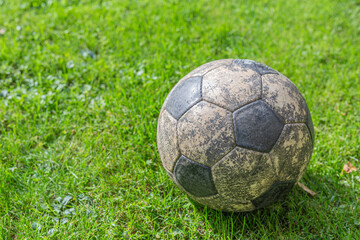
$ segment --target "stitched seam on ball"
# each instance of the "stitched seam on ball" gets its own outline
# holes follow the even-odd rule
[[[274,113],[276,115],[280,117],[283,122],[284,125],[287,124],[284,117],[279,114],[268,102],[267,103],[265,99],[259,99],[262,101],[269,107],[270,107],[270,108]]]
[[[211,164],[211,169],[220,162],[236,148],[240,146],[237,146],[235,142],[235,145],[232,149],[226,153],[223,155],[225,156],[223,156],[212,165]],[[211,173],[212,175],[212,170]]]
[[[177,120],[178,121],[193,107],[199,103],[203,101],[201,97],[199,100],[192,105],[182,114],[180,116]]]
[[[260,99],[262,99],[263,93],[263,77],[262,76],[264,75],[260,75],[260,80],[261,78],[260,85],[261,89],[260,94]]]
[[[179,120],[177,120],[176,125],[176,137],[178,137],[178,122],[186,112],[187,112],[193,107],[199,103],[204,102],[209,103],[207,104],[211,104],[213,103],[208,102],[205,100],[200,100],[187,110],[184,114],[179,117]],[[236,146],[236,142],[234,126],[233,124],[232,129],[233,134],[234,140],[233,138],[234,144],[234,149]],[[180,157],[178,159],[181,157],[182,153],[180,147],[178,149],[180,153]],[[227,111],[228,111],[228,110],[219,106],[215,104],[212,105],[214,105],[223,109]],[[229,152],[224,155],[218,160],[216,162],[221,160],[224,156],[228,154],[231,150]],[[177,140],[177,145],[178,143],[178,138]],[[210,165],[209,167],[211,167]],[[174,167],[175,169],[175,166]]]
[[[214,167],[216,165],[229,154],[237,147],[239,146],[236,145],[236,141],[235,143],[235,146],[226,153],[221,157],[217,160],[216,159],[215,163],[210,166],[210,168]]]
[[[210,198],[216,196],[218,193],[218,191],[215,185],[212,173],[211,167],[197,162],[193,160],[192,160],[184,155],[181,154],[179,158],[180,159],[182,155],[184,157],[191,162],[199,166],[208,168],[209,170],[210,168],[211,176],[211,182],[213,185],[216,191],[216,194],[208,196],[199,197],[192,194],[187,191],[178,181],[176,177],[175,173],[173,174],[177,182],[185,192],[186,193],[191,196],[192,196],[193,199],[200,198]],[[174,166],[174,171],[175,171],[175,167]],[[178,164],[178,161],[177,162]]]
[[[304,123],[297,123],[293,124],[289,123],[291,124],[284,124],[280,134],[278,137],[278,138],[275,143],[272,147],[269,153],[271,157],[271,152],[273,151],[274,145],[275,147],[278,143],[281,136],[282,135],[284,130],[287,125],[301,125],[303,124],[307,125]]]
[[[174,182],[180,189],[181,190],[184,192],[185,192],[185,194],[192,196],[190,197],[195,197],[195,196],[191,194],[187,191],[185,189],[178,181],[175,175],[175,173],[171,174],[173,175]],[[180,155],[179,160],[181,156],[185,156],[184,155]],[[175,167],[174,168],[175,170]]]
[[[313,137],[309,127],[307,123],[305,122],[297,122],[293,123],[288,123],[285,125],[293,125],[291,124],[296,125],[300,125],[304,124],[306,127],[306,128],[308,131],[310,138],[311,142],[313,142]],[[314,146],[315,144],[316,143],[311,144]]]
[[[269,150],[270,157],[273,150],[274,146],[276,146],[278,144],[279,140],[280,139],[287,124],[284,124],[284,125],[280,133],[280,134],[277,139],[275,143],[272,147],[270,151]]]
[[[279,75],[279,73],[263,73],[265,74],[260,74],[261,76],[268,75]],[[274,70],[274,69],[273,68],[273,70]],[[276,70],[275,69],[275,71],[276,71]]]
[[[273,108],[270,103],[267,102],[265,98],[264,100],[262,97],[261,101],[262,100],[276,113],[283,119],[284,124],[301,123],[306,123],[306,117],[304,122],[300,121],[301,122],[296,121],[292,122],[287,122],[284,117]],[[291,80],[284,76],[291,84],[295,86],[296,90],[297,88],[296,86]],[[305,103],[306,103],[305,99],[304,98],[301,94],[299,90],[299,92],[301,97],[304,99]],[[263,91],[261,91],[262,95],[263,97]],[[279,74],[273,74],[276,75],[281,75]],[[265,74],[263,75],[267,75],[269,74]],[[262,74],[261,76],[263,76]],[[263,87],[263,84],[262,85]]]
[[[170,112],[165,109],[162,111],[166,111],[167,114],[175,120],[176,124],[175,128],[175,132],[176,146],[178,153],[176,157],[173,165],[171,170],[166,168],[169,172],[173,173],[174,169],[175,169],[175,166],[177,162],[181,156],[182,155],[181,151],[179,147],[178,140],[178,135],[177,131],[178,121],[174,116],[172,116]]]
[[[232,110],[233,113],[241,108],[242,108],[250,104],[259,100],[263,100],[261,98],[257,98],[255,99],[254,99],[250,101],[243,105],[242,105],[234,110],[233,112]]]
[[[307,123],[305,121],[305,124],[308,130],[311,140],[313,143],[312,145],[314,146],[315,144],[315,140],[314,142],[315,138],[312,133]]]
[[[306,120],[304,121],[293,121],[285,122],[285,124],[306,124]]]
[[[232,121],[232,125],[233,139],[234,145],[235,145],[233,149],[237,146],[236,139],[235,125],[234,122],[234,115],[235,114],[231,113]],[[228,154],[230,152],[229,150]],[[223,158],[225,156],[224,154]]]
[[[208,102],[206,103],[212,104],[216,106],[224,109],[230,112],[230,113],[234,112],[229,109],[225,107],[210,101],[206,99],[203,99],[203,101]]]
[[[209,70],[205,72],[202,76],[203,77],[208,73],[211,71],[212,71],[222,66],[230,66],[227,64],[222,64]]]
[[[279,135],[278,135],[277,139],[273,145],[271,147],[269,152],[267,153],[271,154],[270,153],[273,149],[274,147],[278,142],[280,138],[280,136],[281,136],[286,124],[285,123],[282,127],[282,128]]]
[[[226,64],[222,64],[209,70],[204,73],[201,77],[202,77],[200,85],[201,85],[201,91],[200,89],[201,98],[203,98],[203,80],[205,75],[211,71],[215,70],[216,69],[221,67],[222,66],[229,66]]]
[[[301,123],[287,123],[284,125],[307,125],[303,122],[299,122]]]
[[[235,131],[234,126],[234,120],[233,113],[229,110],[223,107],[213,103],[206,100],[202,100],[202,102],[206,102],[210,104],[212,104],[227,111],[229,111],[232,116],[232,129],[233,137],[234,147],[231,149],[217,160],[216,160],[214,164],[209,167],[212,167],[213,166],[229,153],[237,146],[236,141]]]
[[[176,120],[175,136],[176,142],[176,146],[178,153],[176,157],[176,161],[175,159],[172,169],[171,173],[172,172],[173,173],[175,169],[175,167],[182,154],[179,146],[178,135],[177,127],[178,125],[178,121]]]
[[[280,134],[278,137],[278,138],[275,143],[272,147],[269,153],[268,153],[270,157],[271,161],[273,161],[272,157],[272,153],[273,149],[277,144],[278,146],[278,143],[282,135],[286,125],[288,124],[284,124],[284,125]],[[273,163],[274,165],[273,165],[275,169],[275,172],[277,176],[277,179],[275,180],[280,180],[280,173],[283,168],[284,168],[282,164],[281,167],[279,164],[278,174],[276,170],[276,169],[274,162]],[[283,164],[285,164],[284,162]]]
[[[203,95],[202,91],[204,90],[202,90],[203,82],[203,76],[201,76],[200,85],[200,99],[203,100]]]
[[[272,165],[273,170],[276,176],[275,179],[275,181],[278,181],[279,180],[280,172],[279,170],[279,173],[277,173],[275,165],[273,158],[272,158],[270,153],[271,151],[268,153],[263,153],[269,156],[268,157],[270,158],[270,161]]]
[[[179,118],[177,119],[173,116],[176,120],[180,120],[182,116],[186,114],[189,110],[197,104],[202,101],[204,101],[203,96],[203,79],[205,75],[211,71],[216,69],[222,66],[227,66],[226,64],[222,64],[209,70],[202,75],[197,76],[200,77],[201,77],[200,86],[200,97],[199,101],[196,102],[192,105],[182,114],[181,114]],[[197,77],[195,76],[190,76],[189,78],[193,77]],[[223,107],[221,107],[227,110],[229,110]],[[171,90],[169,94],[170,94],[172,90]],[[215,103],[214,105],[216,105]],[[170,114],[171,116],[171,113]]]

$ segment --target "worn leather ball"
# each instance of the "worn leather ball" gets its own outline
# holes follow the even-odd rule
[[[236,59],[225,59],[207,63],[195,69],[180,80],[167,96],[160,113],[157,131],[157,146],[164,167],[173,182],[194,201],[211,208],[226,211],[245,212],[265,207],[285,197],[304,173],[310,160],[314,144],[314,130],[310,113],[305,100],[295,85],[286,77],[270,67],[252,60]]]

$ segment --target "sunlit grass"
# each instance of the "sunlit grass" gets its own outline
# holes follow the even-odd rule
[[[358,170],[349,174],[342,172],[343,165],[349,161],[360,170],[360,43],[360,10],[358,1],[214,1],[125,1],[33,0],[29,1],[2,0],[0,6],[0,237],[6,239],[36,239],[40,238],[71,239],[101,238],[106,239],[172,239],[234,239],[238,238],[307,239],[359,239],[360,222],[359,195],[360,179]],[[296,187],[285,201],[263,210],[247,214],[227,214],[194,206],[174,185],[163,170],[156,148],[156,128],[159,111],[168,92],[181,77],[196,67],[209,61],[224,58],[245,58],[263,62],[287,76],[297,85],[306,99],[312,113],[316,134],[315,149],[309,168],[301,182],[318,193],[313,199]]]

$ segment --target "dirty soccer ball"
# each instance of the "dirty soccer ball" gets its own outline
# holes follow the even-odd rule
[[[267,66],[251,60],[226,59],[211,62],[198,67],[179,81],[169,94],[164,103],[159,116],[157,138],[158,150],[163,164],[168,174],[177,186],[196,202],[214,209],[225,211],[243,212],[265,207],[284,197],[301,178],[310,160],[314,143],[314,130],[309,110],[303,97],[295,85],[283,75]]]

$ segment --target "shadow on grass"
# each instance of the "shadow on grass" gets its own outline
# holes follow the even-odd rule
[[[318,193],[314,198],[310,196],[296,184],[296,185],[285,199],[274,204],[269,207],[246,213],[228,213],[214,210],[195,204],[197,210],[203,215],[205,223],[209,224],[215,233],[229,239],[236,239],[240,237],[254,237],[259,238],[295,236],[308,237],[326,236],[331,237],[338,237],[343,235],[346,228],[355,230],[359,227],[354,227],[353,220],[347,216],[353,212],[353,208],[342,207],[344,203],[348,203],[355,199],[349,199],[349,191],[345,189],[339,182],[335,182],[332,178],[312,174],[308,173],[302,181],[306,185],[313,190]],[[340,225],[337,221],[341,221]]]

